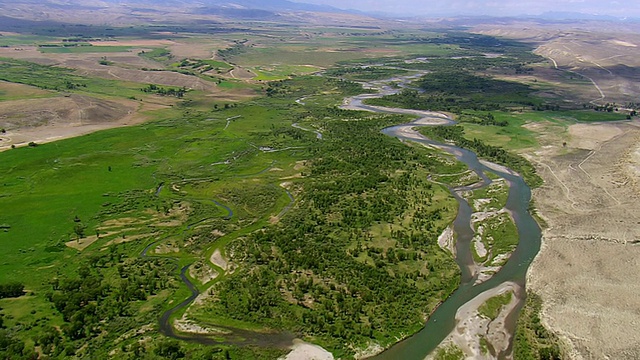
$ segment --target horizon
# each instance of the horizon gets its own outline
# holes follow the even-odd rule
[[[578,13],[587,15],[608,16],[623,18],[640,17],[640,3],[628,0],[613,1],[575,0],[566,0],[518,1],[514,0],[496,1],[492,0],[468,1],[461,0],[445,1],[440,0],[427,2],[416,0],[406,0],[400,3],[381,0],[352,0],[346,5],[344,1],[336,0],[290,0],[294,2],[321,5],[327,5],[344,10],[354,10],[371,13],[385,13],[390,15],[411,16],[467,16],[471,15],[480,16],[535,16],[547,13]]]

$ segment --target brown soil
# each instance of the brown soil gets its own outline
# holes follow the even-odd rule
[[[549,226],[544,232],[542,249],[531,268],[528,279],[529,287],[543,297],[543,322],[567,342],[575,359],[640,359],[640,341],[635,331],[640,323],[640,284],[632,274],[640,273],[640,214],[640,188],[637,181],[640,167],[640,123],[617,123],[613,124],[573,124],[563,136],[568,140],[567,148],[563,148],[557,138],[541,137],[544,146],[535,156],[540,174],[545,180],[545,185],[533,193],[541,214]]]
[[[0,101],[5,101],[11,99],[17,99],[22,98],[27,99],[37,97],[45,97],[56,96],[57,94],[53,92],[26,85],[0,81]]]
[[[54,99],[48,98],[4,101],[0,102],[0,128],[6,129],[6,134],[2,134],[0,144],[0,150],[6,150],[12,145],[20,146],[29,142],[44,143],[88,133],[103,129],[133,124],[148,120],[143,116],[136,113],[137,107],[142,106],[138,102],[127,100],[107,100],[86,96],[73,94],[68,96],[59,96]]]
[[[243,80],[250,80],[256,77],[257,75],[253,72],[247,69],[240,67],[236,67],[230,71],[229,74],[232,78]]]
[[[544,230],[542,249],[529,270],[528,287],[543,296],[543,323],[565,341],[571,359],[640,359],[640,339],[635,331],[640,323],[640,286],[634,275],[640,272],[640,201],[640,187],[638,181],[640,173],[640,122],[624,123],[563,125],[544,122],[526,125],[528,129],[537,132],[541,148],[528,156],[545,180],[545,185],[534,191],[534,199],[541,216],[549,226]],[[574,104],[636,101],[640,92],[637,49],[640,44],[640,35],[615,24],[581,22],[573,24],[546,26],[530,23],[482,26],[475,30],[482,33],[524,40],[537,46],[537,53],[549,59],[548,67],[535,68],[535,77],[554,86],[554,93]]]
[[[210,258],[210,262],[225,271],[228,269],[229,265],[226,259],[224,258],[219,249],[216,249]]]
[[[73,248],[79,251],[83,251],[84,249],[92,244],[96,241],[97,241],[97,237],[96,236],[92,236],[86,238],[74,240],[65,243],[66,246]]]
[[[631,101],[636,101],[640,88],[640,74],[637,70],[640,65],[640,59],[637,54],[640,43],[640,35],[628,29],[604,23],[585,23],[561,25],[557,24],[547,27],[539,24],[525,23],[514,23],[500,26],[492,25],[479,26],[476,31],[485,34],[513,38],[537,45],[536,53],[550,60],[548,69],[537,68],[534,76],[538,79],[560,87],[553,92],[564,94],[563,98],[570,99],[577,103],[594,101],[600,104],[615,102],[622,104]]]
[[[72,94],[65,97],[59,96],[54,100],[48,98],[38,99],[17,100],[0,102],[0,125],[8,130],[41,126],[69,124],[86,125],[117,121],[136,109],[135,102],[118,103],[86,96]]]
[[[217,54],[217,50],[227,48],[231,44],[215,39],[207,39],[199,38],[197,42],[193,41],[175,42],[169,46],[169,49],[174,56],[178,59],[188,58],[207,59],[211,59]]]

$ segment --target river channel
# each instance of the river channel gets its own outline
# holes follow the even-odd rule
[[[518,313],[524,303],[526,294],[524,290],[527,269],[540,249],[541,237],[541,230],[529,211],[531,191],[521,177],[508,169],[478,159],[475,153],[449,144],[441,143],[428,139],[414,129],[419,126],[451,125],[456,123],[445,115],[427,111],[370,106],[363,104],[364,100],[392,94],[399,91],[399,87],[390,87],[391,83],[400,84],[400,88],[420,75],[415,75],[368,83],[367,86],[379,90],[377,94],[365,94],[345,99],[343,108],[347,109],[412,115],[420,118],[410,123],[382,129],[383,134],[394,137],[402,141],[410,141],[434,147],[453,155],[479,176],[481,180],[473,185],[449,189],[459,204],[458,214],[453,224],[453,228],[456,235],[456,260],[461,270],[461,283],[458,289],[433,312],[421,331],[401,341],[382,353],[370,359],[379,360],[423,360],[449,335],[456,325],[455,315],[459,308],[473,299],[483,292],[500,287],[506,283],[513,283],[517,285],[516,297],[519,302],[507,319],[506,327],[513,336]],[[478,275],[473,270],[475,265],[471,253],[471,243],[474,233],[471,223],[472,210],[468,202],[461,197],[459,192],[480,188],[489,185],[492,181],[486,173],[492,173],[505,180],[509,187],[509,192],[505,208],[509,211],[517,228],[519,239],[519,244],[505,265],[489,279],[477,284]],[[181,269],[181,278],[192,293],[191,297],[166,312],[160,320],[160,331],[168,336],[183,340],[188,340],[208,344],[230,343],[240,345],[253,345],[272,346],[278,343],[282,346],[293,338],[291,334],[260,334],[222,327],[236,335],[236,339],[215,340],[203,335],[177,335],[169,321],[172,314],[190,304],[197,296],[199,292],[186,276],[187,266]],[[511,350],[511,345],[507,352],[496,354],[499,359],[506,358]],[[146,258],[149,245],[143,252],[142,256]],[[322,138],[321,134],[317,133],[318,139]]]
[[[499,287],[508,282],[516,283],[518,290],[516,296],[519,302],[506,319],[506,327],[513,336],[518,314],[524,303],[526,294],[524,290],[527,269],[540,249],[541,239],[541,230],[529,211],[531,191],[521,177],[508,169],[478,159],[475,153],[449,144],[441,143],[428,139],[413,129],[418,126],[453,125],[454,121],[442,114],[417,110],[391,108],[363,105],[364,100],[392,94],[398,92],[399,88],[389,86],[390,83],[406,83],[416,77],[412,76],[366,84],[371,88],[379,89],[379,93],[361,95],[346,99],[343,108],[357,110],[415,115],[420,118],[413,122],[384,129],[383,133],[403,141],[411,141],[440,149],[453,155],[481,178],[478,183],[465,187],[449,189],[458,202],[459,208],[453,227],[456,237],[456,260],[461,270],[461,283],[458,289],[433,312],[422,330],[398,343],[387,350],[371,359],[380,360],[422,360],[434,350],[449,335],[456,325],[455,315],[459,308],[483,292]],[[509,211],[517,228],[519,239],[519,244],[506,264],[488,280],[477,284],[477,274],[473,274],[474,263],[471,252],[471,241],[474,235],[471,223],[472,208],[458,193],[462,191],[480,188],[492,183],[485,173],[492,173],[505,180],[509,186],[509,193],[505,208]],[[512,347],[510,345],[508,351],[494,355],[498,358],[507,358]]]

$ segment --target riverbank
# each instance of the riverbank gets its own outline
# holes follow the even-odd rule
[[[511,331],[507,327],[507,318],[515,309],[518,304],[517,296],[511,296],[509,303],[498,310],[498,314],[493,320],[482,314],[481,307],[490,299],[507,293],[516,294],[522,290],[521,286],[512,282],[505,282],[499,286],[484,292],[474,298],[459,308],[455,315],[456,327],[442,343],[439,349],[445,349],[453,344],[462,351],[465,357],[479,360],[496,358],[495,354],[504,353],[508,351],[512,337]],[[437,350],[426,359],[434,359],[439,358]],[[493,350],[489,352],[489,346]]]
[[[292,351],[279,360],[334,360],[334,357],[331,353],[319,346],[305,342],[299,339],[295,339],[291,347]]]
[[[479,181],[471,185],[452,188],[451,193],[459,203],[458,214],[452,227],[456,235],[456,261],[462,271],[462,281],[459,289],[444,302],[432,313],[425,326],[420,332],[392,347],[374,358],[379,359],[423,359],[441,345],[447,336],[458,331],[465,336],[457,337],[459,344],[453,347],[454,351],[461,349],[471,357],[483,352],[485,347],[492,346],[492,353],[499,357],[509,356],[518,309],[524,302],[524,279],[526,270],[538,251],[540,243],[540,229],[529,212],[530,190],[522,178],[509,169],[486,162],[482,164],[474,152],[449,144],[439,143],[428,139],[415,129],[419,126],[450,125],[456,123],[442,113],[364,105],[363,100],[391,94],[398,91],[389,87],[379,86],[380,93],[375,95],[362,95],[346,99],[342,107],[346,109],[414,115],[421,118],[410,123],[384,129],[383,133],[397,138],[402,141],[412,141],[447,152],[455,156],[457,160],[465,164],[478,175]],[[492,183],[487,176],[487,171],[503,179],[510,185],[505,210],[513,215],[520,239],[518,248],[502,268],[494,274],[478,281],[477,267],[469,248],[476,231],[471,227],[473,209],[457,192],[481,188]],[[503,287],[505,283],[512,284],[512,300],[509,305],[500,310],[501,320],[495,323],[493,331],[484,331],[484,343],[476,336],[484,327],[489,328],[489,324],[484,324],[474,317],[473,311],[483,304],[475,303],[494,293],[504,293],[508,289]],[[448,243],[446,232],[438,241],[441,246]],[[462,319],[463,327],[459,327]]]

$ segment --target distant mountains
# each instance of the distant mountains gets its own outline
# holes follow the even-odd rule
[[[230,1],[220,0],[212,0],[208,1],[193,1],[192,4],[201,3],[194,9],[194,13],[201,14],[219,15],[230,18],[253,19],[270,18],[282,12],[313,12],[336,13],[345,13],[345,11],[329,6],[298,3],[285,0],[235,0]]]
[[[329,19],[333,16],[363,16],[361,12],[341,10],[330,6],[301,3],[285,0],[0,0],[0,14],[5,17],[31,21],[86,24],[109,24],[118,25],[156,22],[186,22],[206,19],[222,21],[227,20],[257,20],[304,21],[302,14],[307,14],[316,21],[323,17]]]
[[[299,11],[339,13],[350,13],[347,11],[338,9],[330,6],[301,3],[284,0],[0,0],[0,7],[7,9],[13,8],[28,7],[34,8],[39,7],[60,10],[97,10],[117,7],[134,9],[138,11],[163,9],[181,12],[186,11],[204,12],[208,11],[212,12],[217,11],[223,12],[227,10],[237,12],[259,10],[272,13],[276,12]]]
[[[0,13],[3,18],[0,22],[0,30],[6,30],[17,27],[11,24],[13,19],[19,19],[23,21],[21,29],[27,29],[33,25],[44,25],[44,23],[55,23],[109,25],[150,24],[157,23],[222,22],[226,20],[276,21],[282,22],[326,24],[377,26],[387,20],[394,21],[395,16],[384,14],[344,10],[325,5],[319,5],[283,0],[0,0]],[[480,23],[517,21],[525,19],[541,22],[587,21],[620,21],[615,17],[562,12],[549,12],[542,15],[492,18],[485,16],[476,17],[448,15],[439,17],[439,21],[430,21],[431,26],[472,26]],[[403,23],[424,24],[424,18],[417,15]],[[40,24],[29,24],[35,20]]]

